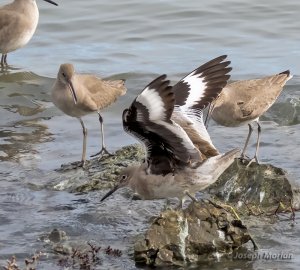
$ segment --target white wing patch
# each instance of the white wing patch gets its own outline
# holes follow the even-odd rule
[[[200,74],[202,73],[194,75],[195,71],[185,77],[182,81],[188,84],[190,89],[189,91],[189,95],[183,107],[187,108],[197,104],[198,101],[201,100],[204,95],[204,91],[206,87],[206,83],[203,80],[203,78],[198,77],[202,75]]]
[[[164,104],[158,92],[154,89],[147,87],[137,98],[136,100],[142,104],[148,109],[149,113],[149,117],[150,121],[155,121],[166,118],[165,117],[165,111]]]

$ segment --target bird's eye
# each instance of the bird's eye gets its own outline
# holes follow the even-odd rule
[[[126,181],[127,176],[128,175],[122,175],[121,179],[124,181],[125,179]]]
[[[66,77],[66,75],[63,71],[62,75],[65,77]]]

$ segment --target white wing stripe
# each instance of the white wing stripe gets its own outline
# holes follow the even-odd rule
[[[198,74],[194,75],[195,71],[184,78],[182,81],[188,84],[190,89],[189,92],[189,94],[184,106],[183,107],[187,108],[197,104],[197,102],[203,98],[204,96],[204,91],[206,87],[206,83],[204,83],[203,79],[199,77],[202,74]]]
[[[148,109],[149,113],[149,119],[152,121],[165,118],[165,111],[164,104],[158,92],[154,89],[147,87],[137,98],[136,100],[141,103]]]

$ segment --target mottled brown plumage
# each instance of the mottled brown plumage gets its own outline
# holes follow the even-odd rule
[[[278,97],[287,81],[292,77],[289,71],[284,71],[282,73],[258,79],[237,81],[229,84],[224,88],[219,97],[212,105],[212,109],[211,116],[216,122],[224,126],[233,127],[245,124],[249,124],[249,131],[244,148],[241,156],[244,157],[252,130],[251,122],[256,121],[258,125],[258,137],[254,159],[258,162],[257,154],[259,146],[260,126],[258,121],[260,116],[266,112],[271,107]]]

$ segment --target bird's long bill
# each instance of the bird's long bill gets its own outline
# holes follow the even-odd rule
[[[58,6],[58,4],[53,1],[49,0],[43,0],[45,1],[52,4],[56,6]]]
[[[108,192],[104,195],[100,201],[102,202],[103,201],[108,197],[114,193],[119,187],[118,183],[115,187],[114,187]]]
[[[71,81],[69,81],[69,88],[75,104],[77,104],[77,98],[76,93],[74,89],[73,85]]]

